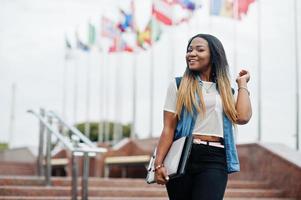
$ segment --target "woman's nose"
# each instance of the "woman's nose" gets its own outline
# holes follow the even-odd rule
[[[188,56],[196,56],[196,52],[193,50],[190,52],[188,52]]]

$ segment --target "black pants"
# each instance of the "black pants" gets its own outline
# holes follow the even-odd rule
[[[224,195],[228,179],[226,157],[224,148],[217,147],[211,146],[204,144],[193,144],[191,152],[186,170],[186,174],[182,177],[171,179],[166,183],[166,187],[168,194],[170,200],[222,200]]]

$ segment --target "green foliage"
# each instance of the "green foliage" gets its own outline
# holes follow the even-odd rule
[[[89,137],[91,141],[98,141],[98,136],[99,122],[91,122],[89,123],[90,127],[90,135]],[[131,125],[130,123],[128,124],[120,124],[122,127],[122,137],[129,137],[130,135],[131,129]],[[113,132],[114,122],[106,122],[107,123],[109,123],[109,140],[112,140],[113,138]],[[84,134],[85,132],[85,122],[77,124],[74,126],[81,132]],[[103,127],[105,123],[103,120],[102,125]]]
[[[0,143],[0,151],[8,149],[8,143]]]

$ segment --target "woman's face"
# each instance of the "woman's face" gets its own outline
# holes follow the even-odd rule
[[[186,60],[188,64],[189,69],[197,71],[203,71],[209,68],[210,66],[210,52],[209,48],[208,43],[205,39],[199,37],[195,37],[191,42],[188,48],[186,55]]]

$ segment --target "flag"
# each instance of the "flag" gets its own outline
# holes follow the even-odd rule
[[[68,38],[67,37],[66,35],[65,38],[65,45],[66,49],[72,49],[71,43],[70,42]]]
[[[67,60],[72,58],[72,46],[67,36],[65,36],[65,50],[66,48],[65,53],[65,59]]]
[[[193,11],[196,9],[201,7],[203,5],[200,2],[200,0],[161,0],[170,5],[179,5],[183,8],[188,10]]]
[[[111,47],[109,49],[109,53],[124,52],[133,52],[133,48],[128,45],[126,41],[122,38],[121,33],[119,36],[113,39],[113,43]]]
[[[247,14],[250,4],[254,2],[256,0],[211,0],[210,5],[210,14],[212,15],[228,17],[233,18],[240,20],[242,15],[243,14]]]
[[[152,13],[152,14],[156,19],[164,24],[169,26],[173,24],[172,17],[172,8],[173,10],[172,4],[166,1],[162,0],[156,0],[153,2]]]
[[[235,0],[238,4],[238,19],[241,19],[242,14],[246,15],[248,11],[250,4],[252,4],[252,3],[256,1],[254,0]]]
[[[157,42],[160,38],[162,33],[162,29],[160,24],[156,18],[155,17],[151,17],[147,25],[144,30],[145,31],[137,31],[137,46],[142,47],[140,48],[146,49],[150,46],[155,42]]]
[[[101,19],[101,36],[106,37],[111,39],[115,39],[113,38],[117,37],[119,31],[117,27],[113,21],[108,18],[103,16]]]
[[[88,25],[88,44],[91,46],[95,44],[96,40],[96,29],[94,25],[90,23]]]
[[[118,52],[119,48],[118,50],[119,42],[119,41],[117,37],[113,39],[113,43],[111,47],[110,45],[108,52],[109,50],[109,53]]]
[[[211,0],[210,3],[210,13],[211,15],[227,17],[232,18],[234,17],[233,12],[234,7],[233,6],[233,0]]]
[[[137,31],[137,46],[143,48],[143,49],[147,49],[151,44],[151,26],[148,24],[144,30],[145,31]]]
[[[75,34],[76,40],[76,47],[81,50],[83,51],[87,51],[86,52],[90,50],[90,47],[88,45],[81,41],[78,35],[78,34],[77,30]]]
[[[152,42],[157,42],[160,38],[162,34],[163,30],[162,32],[162,28],[161,25],[156,18],[152,17],[151,18],[149,24],[151,32],[150,31],[151,35],[151,42],[154,43]]]
[[[129,13],[126,13],[124,10],[120,9],[120,12],[122,16],[122,21],[118,23],[118,27],[121,32],[124,32],[128,30],[133,29],[134,25],[133,27],[133,14]]]
[[[182,8],[192,11],[193,11],[201,7],[202,6],[199,2],[198,4],[195,0],[174,0],[175,5],[176,4],[179,4]]]
[[[194,0],[155,0],[153,4],[153,14],[157,19],[159,21],[166,25],[170,26],[171,25],[178,25],[184,22],[188,22],[191,17],[194,11],[202,6],[199,0],[198,1]],[[179,17],[178,15],[174,16],[173,17],[173,12],[176,12],[185,13],[185,14]],[[176,10],[176,9],[180,9],[181,10]]]
[[[89,51],[90,49],[90,47],[86,44],[84,43],[80,40],[78,40],[77,43],[77,48],[79,48],[81,50],[85,51]]]

